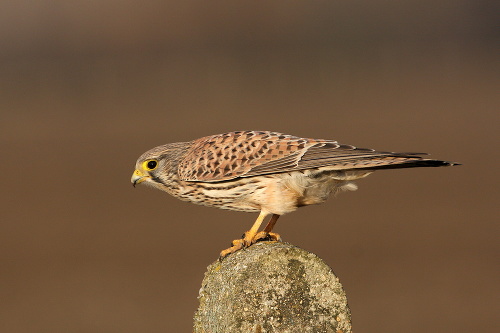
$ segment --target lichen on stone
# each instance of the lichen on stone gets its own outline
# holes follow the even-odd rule
[[[200,306],[195,315],[194,333],[273,332],[307,333],[312,332],[351,332],[350,315],[346,296],[338,279],[330,268],[319,258],[313,254],[287,243],[269,242],[260,242],[244,250],[234,253],[221,262],[217,261],[208,267],[199,296]]]

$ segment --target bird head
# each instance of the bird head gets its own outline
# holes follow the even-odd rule
[[[160,163],[157,158],[148,158],[144,160],[139,159],[136,164],[136,167],[131,179],[131,181],[134,187],[138,184],[145,182],[151,182],[154,177],[156,177],[156,173],[155,170],[157,170]]]
[[[164,190],[172,181],[172,180],[177,178],[177,166],[180,160],[186,151],[185,147],[187,143],[177,143],[173,144],[168,144],[154,148],[141,155],[137,161],[135,167],[131,180],[134,187],[139,184],[144,182],[146,184]]]

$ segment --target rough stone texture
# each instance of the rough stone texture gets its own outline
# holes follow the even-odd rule
[[[350,314],[345,293],[338,279],[327,264],[315,255],[290,244],[278,242],[261,242],[230,255],[221,262],[217,261],[210,265],[203,281],[199,296],[200,304],[194,318],[194,333],[270,332],[305,333],[311,332],[346,333],[351,332]]]

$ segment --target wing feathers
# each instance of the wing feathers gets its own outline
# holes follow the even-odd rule
[[[361,169],[368,170],[419,167],[449,166],[455,164],[448,162],[422,158],[423,153],[400,153],[376,151],[372,149],[359,148],[349,145],[343,145],[331,140],[308,139],[272,132],[243,131],[223,134],[202,138],[192,142],[192,146],[179,165],[178,173],[181,179],[189,181],[202,181],[209,182],[224,181],[240,177],[248,177],[276,173],[281,173],[309,169],[340,170],[356,170]]]

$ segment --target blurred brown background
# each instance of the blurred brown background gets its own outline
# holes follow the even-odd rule
[[[323,205],[304,208],[279,220],[276,230],[285,240],[321,256],[339,276],[348,294],[355,332],[498,332],[498,248],[499,78],[497,14],[499,2],[475,0],[451,1],[254,1],[250,2],[162,1],[24,1],[3,1],[0,5],[0,137],[2,141],[2,181],[0,220],[0,332],[190,332],[200,284],[207,265],[217,258],[219,252],[251,225],[256,215],[218,210],[184,203],[147,187],[133,189],[129,181],[137,156],[157,145],[240,129],[274,130],[305,137],[327,138],[363,147],[397,151],[426,151],[436,158],[464,163],[462,167],[381,171],[360,182],[358,192],[343,194]]]

